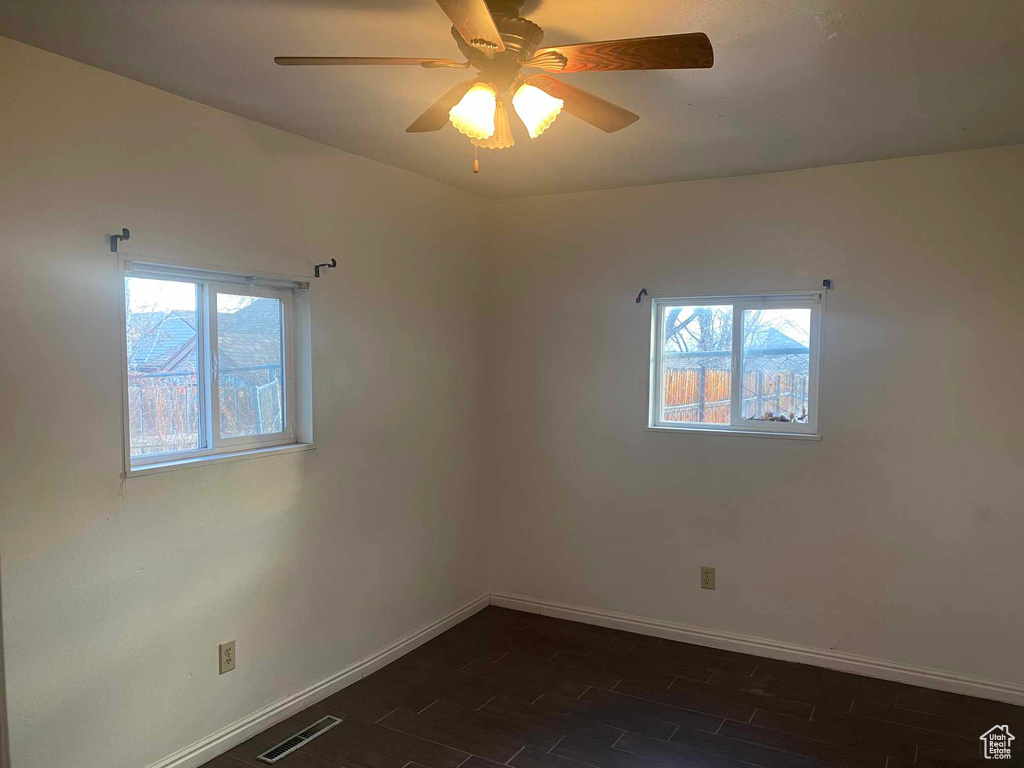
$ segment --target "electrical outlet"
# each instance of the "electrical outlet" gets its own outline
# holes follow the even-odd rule
[[[700,587],[704,589],[715,590],[715,567],[702,566],[700,569]]]
[[[236,663],[236,657],[235,640],[232,640],[219,645],[219,674],[224,674],[235,669]]]

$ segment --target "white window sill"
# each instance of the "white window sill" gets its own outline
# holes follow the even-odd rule
[[[241,451],[180,459],[164,462],[137,466],[130,469],[125,473],[125,477],[135,477],[171,471],[185,468],[203,466],[220,463],[245,460],[257,457],[285,454],[316,449],[315,445],[306,443],[293,443],[284,445],[253,449]]]
[[[818,441],[822,439],[820,434],[810,433],[791,433],[733,429],[696,428],[680,427],[647,426],[646,431],[653,432],[716,435],[723,435],[766,438]]]

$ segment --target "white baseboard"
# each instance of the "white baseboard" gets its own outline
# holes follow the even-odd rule
[[[346,687],[409,652],[489,605],[489,595],[484,595],[388,645],[371,655],[294,694],[284,698],[149,766],[149,768],[195,768],[238,745],[260,732]]]
[[[1019,705],[1024,705],[1024,686],[987,680],[931,668],[921,667],[750,636],[549,601],[505,593],[491,593],[492,605],[685,642],[821,667]]]

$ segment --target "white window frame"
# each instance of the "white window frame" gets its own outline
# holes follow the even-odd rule
[[[650,378],[648,401],[648,429],[653,431],[727,434],[813,439],[820,439],[819,398],[821,378],[821,343],[825,298],[824,290],[778,292],[767,294],[748,294],[656,297],[652,299]],[[668,422],[662,418],[664,395],[663,357],[665,342],[665,309],[680,306],[731,305],[733,314],[731,359],[732,383],[730,394],[730,424]],[[808,418],[806,423],[741,420],[743,354],[742,345],[742,321],[744,310],[804,308],[811,310],[808,371],[810,376],[808,395]]]
[[[209,283],[205,286],[209,321],[209,340],[218,340],[217,317],[217,296],[221,294],[240,295],[276,299],[282,301],[282,340],[283,390],[282,394],[283,430],[278,433],[230,438],[221,438],[219,398],[219,385],[220,365],[219,356],[212,349],[208,350],[209,369],[209,396],[204,398],[210,410],[210,430],[208,436],[215,451],[222,452],[275,446],[294,442],[294,413],[295,409],[294,386],[294,347],[291,290],[275,290],[218,283]]]
[[[309,322],[300,323],[297,315],[296,294],[308,292],[309,283],[302,280],[264,273],[246,274],[177,263],[140,261],[126,256],[120,258],[120,284],[124,466],[125,476],[141,475],[181,467],[312,448],[311,407],[299,408],[297,392],[301,385],[310,389],[306,401],[311,398],[311,371],[309,365],[296,365],[300,345],[309,354],[309,343],[299,345],[297,325],[308,329]],[[130,277],[152,279],[195,284],[196,293],[200,404],[198,418],[200,448],[139,456],[131,455],[125,279]],[[282,431],[277,433],[229,438],[220,437],[219,388],[219,361],[217,351],[217,297],[220,293],[276,299],[282,301]]]

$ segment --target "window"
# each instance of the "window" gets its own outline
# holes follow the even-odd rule
[[[822,294],[817,292],[781,295],[653,299],[652,359],[649,427],[654,428],[816,436]]]
[[[311,443],[308,419],[309,390],[308,339],[302,344],[296,336],[300,305],[305,311],[305,283],[127,261],[124,265],[124,325],[126,470],[129,474],[196,461],[250,454],[258,450]]]

